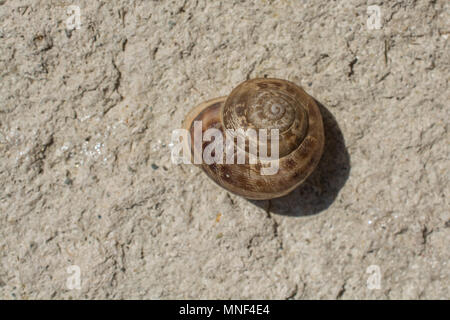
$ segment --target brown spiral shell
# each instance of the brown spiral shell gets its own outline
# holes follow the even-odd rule
[[[322,154],[324,143],[324,132],[322,119],[318,105],[303,89],[291,82],[279,79],[251,79],[240,84],[227,96],[214,99],[204,102],[189,112],[184,122],[183,127],[191,132],[191,140],[188,147],[194,155],[194,121],[202,121],[202,131],[204,132],[209,128],[215,128],[221,130],[224,136],[229,133],[229,129],[256,129],[279,129],[279,168],[278,173],[271,175],[261,175],[261,169],[264,165],[259,161],[255,164],[250,164],[248,160],[249,155],[248,140],[246,136],[246,160],[244,164],[224,164],[215,163],[209,164],[203,163],[199,165],[210,178],[225,189],[249,199],[269,199],[284,196],[304,182],[318,164]],[[202,152],[208,143],[203,143]],[[270,148],[270,138],[266,145]]]

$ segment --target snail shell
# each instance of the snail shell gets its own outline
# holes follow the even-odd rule
[[[228,96],[216,98],[202,103],[189,112],[182,126],[191,133],[191,139],[188,147],[193,158],[194,151],[194,121],[202,121],[202,135],[208,128],[215,128],[221,131],[225,137],[229,129],[256,129],[279,129],[279,153],[278,172],[273,175],[265,175],[260,172],[264,165],[259,161],[255,164],[249,164],[249,158],[248,137],[246,141],[246,160],[244,164],[225,164],[215,163],[209,164],[203,163],[199,165],[208,176],[219,185],[231,192],[249,199],[270,199],[284,196],[300,185],[312,172],[317,165],[321,157],[324,144],[324,132],[322,118],[316,101],[301,88],[293,83],[285,80],[265,78],[245,81],[236,87]],[[209,143],[203,141],[202,152]]]

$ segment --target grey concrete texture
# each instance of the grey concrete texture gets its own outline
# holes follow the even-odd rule
[[[231,298],[292,299],[450,299],[450,277],[449,142],[450,1],[442,0],[367,1],[359,0],[149,1],[64,1],[0,0],[0,299],[169,299],[227,299]],[[325,153],[317,169],[305,184],[286,197],[272,201],[247,201],[217,186],[196,167],[171,163],[170,137],[191,108],[205,100],[227,94],[243,80],[266,76],[290,80],[301,86],[321,104],[326,130]],[[80,6],[80,29],[68,30],[68,5]],[[381,15],[380,29],[368,25],[370,5],[378,5]],[[80,269],[80,289],[69,286],[71,265]]]

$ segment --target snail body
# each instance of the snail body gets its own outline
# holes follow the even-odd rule
[[[249,148],[253,137],[245,135],[245,150],[239,150],[245,154],[245,162],[240,164],[224,162],[198,164],[209,177],[219,185],[231,192],[249,199],[259,200],[276,198],[286,195],[304,182],[317,165],[322,155],[324,143],[324,132],[322,119],[319,108],[315,100],[300,87],[289,81],[278,79],[263,78],[245,81],[239,85],[227,96],[216,98],[202,103],[189,112],[182,126],[191,133],[188,147],[193,157],[197,147],[201,153],[209,144],[204,142],[199,145],[194,143],[194,122],[201,121],[202,134],[211,128],[219,130],[226,137],[234,134],[230,139],[234,141],[250,128],[261,133],[261,129],[276,130],[277,134],[275,138],[269,134],[267,143],[258,144],[258,150],[256,154],[254,149]],[[273,142],[277,144],[277,174],[263,174],[269,162],[258,157],[261,153],[261,145],[271,152],[276,151],[272,146]],[[236,159],[237,147],[231,150],[231,157]],[[252,163],[251,157],[258,160]]]

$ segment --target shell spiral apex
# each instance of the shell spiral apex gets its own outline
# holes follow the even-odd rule
[[[302,88],[287,80],[264,78],[248,80],[240,84],[227,96],[206,101],[195,108],[188,114],[183,125],[192,135],[188,147],[193,157],[196,150],[203,154],[209,145],[222,141],[226,147],[220,155],[212,153],[219,161],[198,164],[212,180],[229,191],[249,199],[269,199],[284,196],[304,182],[318,164],[322,154],[324,143],[324,132],[321,114],[317,103]],[[215,139],[211,141],[203,141],[199,144],[193,143],[195,121],[201,121],[201,133],[205,134],[211,128],[219,130],[223,135],[223,139]],[[275,163],[277,169],[275,174],[264,174],[264,168]],[[269,153],[277,158],[268,158],[263,156]],[[225,141],[234,143],[230,149]],[[238,160],[241,153],[244,162]]]

